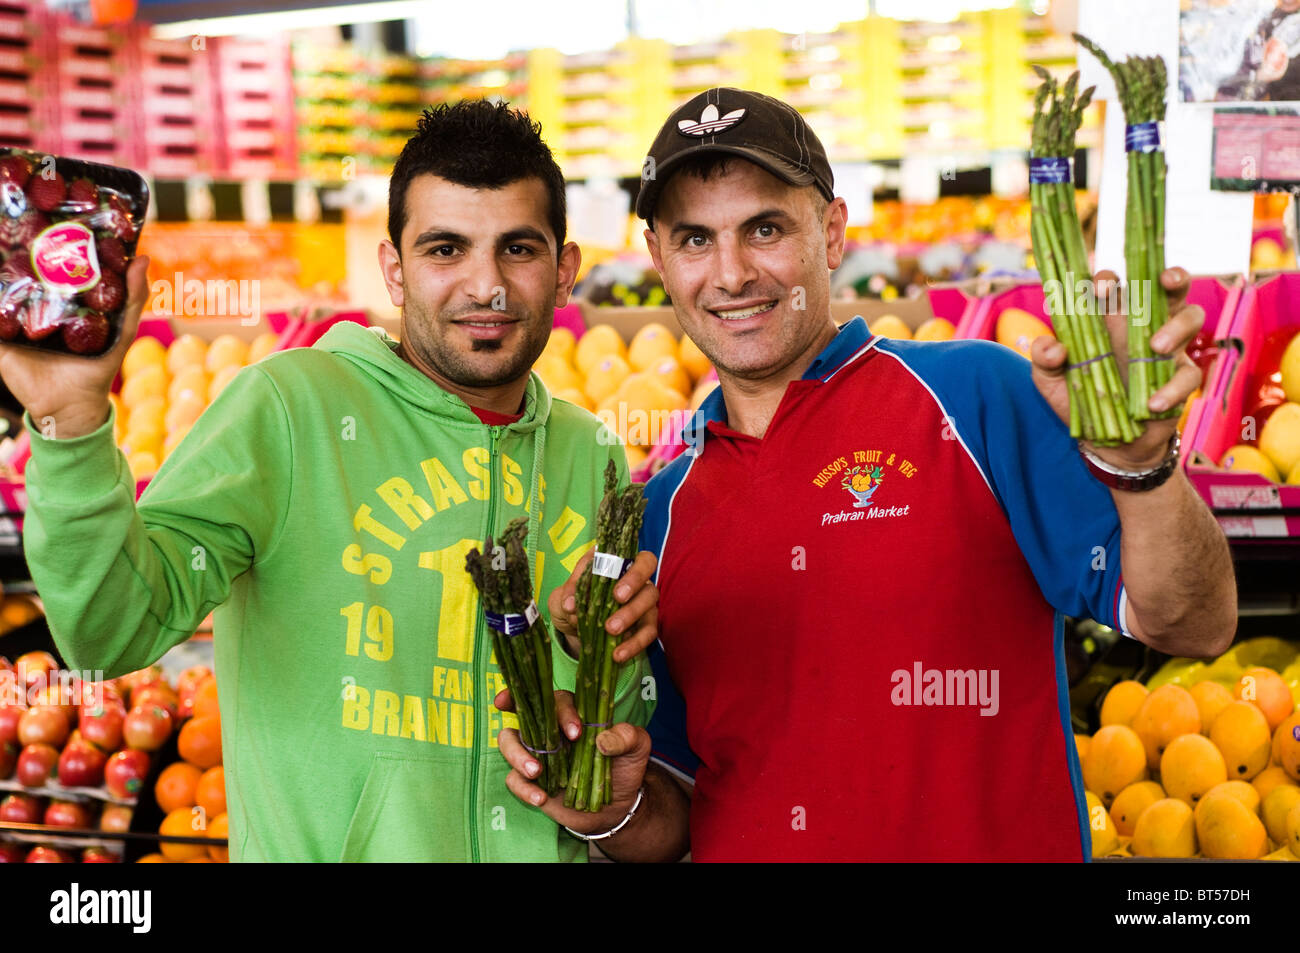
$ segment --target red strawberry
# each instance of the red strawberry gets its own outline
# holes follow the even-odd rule
[[[0,301],[0,340],[12,341],[18,338],[22,332],[21,314],[24,309],[22,301],[16,296],[4,296]]]
[[[0,271],[0,283],[8,286],[24,281],[34,281],[36,277],[28,252],[24,249],[10,255],[4,266]]]
[[[33,168],[31,161],[24,156],[11,153],[0,158],[0,179],[12,181],[20,188],[25,187],[32,174]]]
[[[135,236],[136,228],[129,205],[118,194],[110,194],[105,204],[89,217],[89,223],[93,229],[107,233],[124,242],[130,240]]]
[[[64,297],[45,293],[43,289],[38,289],[28,300],[28,304],[24,317],[24,329],[29,340],[37,341],[48,337],[58,331],[63,321],[68,302]]]
[[[0,270],[0,339],[7,341],[15,340],[22,334],[23,317],[26,309],[27,287],[11,283],[7,270]]]
[[[121,278],[116,274],[104,271],[98,283],[84,293],[83,299],[86,306],[100,312],[108,312],[113,311],[120,307],[125,297],[125,288]]]
[[[78,354],[100,354],[105,348],[109,337],[110,327],[108,320],[103,314],[82,308],[77,310],[73,317],[62,326],[62,335],[65,346],[72,352]]]
[[[98,207],[99,201],[98,187],[90,179],[80,178],[73,181],[68,189],[64,211],[77,213],[90,211]]]
[[[96,238],[96,252],[99,263],[105,271],[123,275],[127,267],[127,258],[125,248],[121,240],[112,236]]]
[[[26,193],[29,201],[35,208],[45,212],[53,212],[57,210],[67,197],[67,186],[62,176],[56,170],[50,178],[46,178],[44,173],[32,177],[26,187]]]
[[[31,244],[51,223],[49,217],[43,213],[35,210],[30,210],[16,219],[6,218],[0,215],[0,242],[14,252],[26,255]]]

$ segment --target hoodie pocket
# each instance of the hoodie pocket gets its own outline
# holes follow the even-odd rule
[[[413,759],[379,752],[372,757],[370,769],[344,839],[341,862],[419,862],[468,860],[467,803],[468,760],[462,755],[443,759]]]

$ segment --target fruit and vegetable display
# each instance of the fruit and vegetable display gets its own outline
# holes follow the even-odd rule
[[[100,355],[116,342],[126,298],[125,272],[135,251],[148,200],[148,188],[141,176],[130,170],[71,159],[0,148],[0,253],[4,260],[0,272],[0,340],[37,348],[90,356]]]
[[[1166,164],[1158,130],[1166,115],[1165,95],[1168,77],[1164,60],[1159,57],[1130,57],[1121,63],[1115,63],[1095,43],[1076,33],[1073,37],[1110,72],[1119,95],[1126,123],[1127,190],[1125,253],[1128,286],[1142,291],[1128,296],[1128,378],[1129,410],[1134,421],[1178,415],[1177,407],[1154,414],[1147,405],[1151,397],[1174,377],[1174,361],[1155,355],[1150,346],[1151,337],[1168,321],[1168,296],[1159,279],[1165,269],[1164,240]]]
[[[552,688],[554,682],[549,628],[537,610],[525,546],[529,520],[523,516],[510,522],[497,544],[489,536],[482,552],[475,548],[467,554],[466,567],[480,596],[495,653],[515,705],[521,740],[541,766],[535,782],[552,796],[568,781],[568,749],[559,729]]]
[[[555,328],[533,369],[556,398],[568,401],[596,414],[626,445],[630,469],[635,470],[645,462],[648,451],[656,442],[677,440],[677,429],[671,423],[697,407],[717,384],[708,360],[688,336],[677,337],[664,325],[653,322],[642,326],[628,344],[612,326],[602,323],[589,328],[578,339],[566,328]]]
[[[643,306],[652,307],[670,305],[671,301],[657,273],[653,268],[640,266],[627,262],[614,261],[594,265],[576,292],[591,306]]]
[[[872,320],[867,327],[874,334],[893,339],[924,341],[944,341],[954,339],[956,332],[955,324],[945,318],[935,317],[925,320],[913,330],[909,325],[896,315],[886,314]]]
[[[1256,473],[1275,483],[1300,486],[1300,333],[1284,328],[1285,337],[1289,338],[1276,371],[1268,375],[1257,407],[1249,408],[1254,419],[1264,418],[1255,440],[1236,444],[1228,448],[1217,462],[1226,470]],[[1265,354],[1273,349],[1265,345]]]
[[[204,666],[185,671],[173,688],[156,665],[114,680],[90,682],[58,667],[57,660],[46,651],[27,652],[12,662],[0,655],[0,791],[7,792],[0,806],[0,822],[42,825],[48,830],[0,829],[0,861],[57,862],[120,862],[124,841],[107,835],[129,832],[157,758],[175,735],[182,757],[210,769],[220,765],[220,723],[216,708],[215,680]],[[204,788],[205,801],[186,803],[185,831],[164,827],[162,834],[224,837],[216,816],[224,813],[224,778],[212,775]],[[160,806],[173,800],[163,782],[178,766],[165,767],[156,787]],[[195,803],[202,803],[214,823],[193,827],[190,814]],[[162,851],[174,853],[189,845],[162,844]]]
[[[1131,857],[1300,860],[1300,645],[1268,636],[1240,642],[1214,661],[1173,658],[1144,683],[1131,679],[1114,684],[1101,701],[1099,729],[1092,735],[1074,736],[1083,770],[1093,857]]]
[[[232,334],[221,335],[209,342],[194,334],[182,334],[166,347],[156,337],[140,336],[130,345],[123,359],[120,390],[109,396],[115,407],[115,439],[126,456],[133,475],[138,481],[152,476],[206,408],[241,369],[265,357],[278,346],[279,336],[268,330],[249,343]]]
[[[614,596],[614,586],[638,551],[638,538],[645,506],[643,484],[635,483],[619,490],[615,465],[610,461],[605,471],[605,493],[597,512],[594,556],[577,583],[576,601],[581,652],[575,683],[575,706],[585,729],[571,752],[568,782],[565,793],[565,807],[597,813],[612,802],[612,761],[597,750],[595,739],[601,729],[613,723],[614,691],[621,666],[612,659],[621,637],[607,633],[605,625],[620,606]]]

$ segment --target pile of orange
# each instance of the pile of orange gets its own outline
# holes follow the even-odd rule
[[[151,477],[209,404],[241,369],[269,354],[275,347],[279,336],[267,331],[249,343],[232,334],[220,335],[209,343],[194,334],[181,335],[165,348],[157,338],[146,336],[135,339],[123,358],[121,391],[110,396],[116,411],[115,438],[125,455],[136,480]]]
[[[662,428],[674,426],[670,414],[695,409],[716,385],[716,380],[705,380],[712,370],[710,362],[689,337],[683,335],[680,340],[662,323],[645,324],[627,343],[611,325],[592,326],[578,339],[566,328],[554,328],[545,349],[533,368],[556,398],[573,403],[596,414],[625,444],[632,469],[642,463],[656,436],[663,438]],[[650,425],[656,414],[662,426]]]
[[[155,798],[165,816],[158,833],[170,836],[228,838],[228,827],[224,772],[222,764],[221,729],[215,677],[209,676],[199,684],[194,697],[194,714],[181,727],[178,738],[178,749],[182,759],[165,768],[160,774],[154,789]],[[228,862],[229,852],[227,847],[165,842],[160,844],[159,851],[141,858],[139,862]]]
[[[1242,668],[1217,663],[1199,664],[1195,674],[1151,688],[1135,680],[1118,682],[1105,696],[1100,713],[1101,727],[1093,736],[1075,735],[1085,782],[1093,856],[1237,859],[1300,860],[1300,715],[1295,696],[1296,688],[1274,668],[1258,665]],[[1236,682],[1221,677],[1232,671]]]

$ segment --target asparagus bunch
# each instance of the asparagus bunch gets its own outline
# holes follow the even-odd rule
[[[577,710],[585,728],[572,753],[570,776],[565,798],[566,807],[596,813],[611,802],[611,762],[596,749],[595,737],[612,722],[617,669],[612,657],[621,637],[607,633],[604,625],[620,606],[612,593],[625,561],[635,556],[645,503],[642,484],[633,484],[621,491],[617,489],[617,471],[612,460],[605,470],[605,494],[598,509],[596,523],[596,556],[578,581],[576,594],[581,650],[575,688]]]
[[[1068,355],[1066,381],[1070,396],[1070,435],[1101,445],[1115,445],[1133,440],[1138,432],[1129,413],[1126,394],[1095,293],[1075,296],[1074,289],[1079,281],[1091,290],[1091,272],[1077,211],[1070,158],[1074,155],[1076,134],[1094,89],[1090,87],[1076,97],[1079,74],[1076,70],[1061,87],[1044,68],[1034,67],[1043,82],[1036,93],[1031,152],[1031,232],[1033,251],[1045,289],[1053,326]]]
[[[542,769],[535,782],[551,796],[567,783],[568,765],[566,742],[560,734],[555,706],[550,634],[546,623],[536,611],[527,555],[523,545],[527,532],[527,518],[521,517],[509,523],[497,547],[489,535],[482,553],[472,549],[465,560],[488,617],[494,652],[513,698],[522,741],[534,755]]]
[[[1130,413],[1135,421],[1181,414],[1179,406],[1156,414],[1147,408],[1151,396],[1172,378],[1175,367],[1170,357],[1153,354],[1150,338],[1168,319],[1167,294],[1159,279],[1165,267],[1164,250],[1166,156],[1159,143],[1158,123],[1166,118],[1167,69],[1162,57],[1131,57],[1117,65],[1094,43],[1076,32],[1073,37],[1111,73],[1116,85],[1126,120],[1127,194],[1125,253],[1129,289],[1141,289],[1128,297],[1128,386]]]

